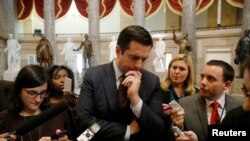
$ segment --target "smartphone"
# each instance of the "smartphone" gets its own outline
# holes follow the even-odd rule
[[[65,76],[64,89],[65,90],[72,91],[72,80],[70,78],[66,77]]]
[[[170,102],[169,105],[173,108],[179,108],[184,111],[184,109],[178,104],[179,103],[174,100]]]
[[[174,126],[171,128],[174,130],[172,131],[176,133],[180,136],[185,136],[183,132],[176,126]]]

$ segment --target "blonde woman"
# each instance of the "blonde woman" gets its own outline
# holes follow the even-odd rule
[[[168,104],[172,101],[174,100],[178,102],[179,98],[190,95],[194,94],[199,91],[194,85],[194,71],[192,59],[191,57],[185,54],[178,54],[177,56],[172,59],[168,67],[168,70],[166,78],[161,82],[161,86],[163,99],[162,103],[165,119],[166,117],[165,122],[166,128],[170,129],[172,126],[172,122],[181,128],[183,128],[184,114],[184,110],[180,109],[171,109]],[[173,131],[169,130],[170,132],[168,135],[172,136],[172,132]]]
[[[194,72],[193,63],[191,57],[185,54],[178,54],[177,56],[172,59],[168,67],[168,70],[166,78],[161,82],[161,87],[163,91],[163,95],[164,99],[163,98],[163,103],[168,103],[174,100],[178,101],[179,98],[196,93],[198,90],[194,85]]]

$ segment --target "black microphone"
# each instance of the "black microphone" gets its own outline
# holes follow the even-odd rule
[[[38,115],[31,118],[24,123],[17,127],[16,130],[11,133],[13,135],[22,135],[37,127],[42,124],[68,109],[69,109],[69,106],[67,102],[65,101],[63,101],[58,104],[44,111]]]

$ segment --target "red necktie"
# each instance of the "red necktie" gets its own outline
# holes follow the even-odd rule
[[[215,103],[214,101],[211,105],[213,108],[210,121],[210,125],[216,124],[220,124],[220,117],[218,111],[218,107],[221,105],[219,103],[215,101]]]
[[[127,103],[128,105],[127,90],[127,86],[126,88],[123,84],[122,86],[122,83],[125,78],[125,75],[123,75],[119,78],[121,79],[117,92],[119,101],[119,105],[121,109],[126,109]]]

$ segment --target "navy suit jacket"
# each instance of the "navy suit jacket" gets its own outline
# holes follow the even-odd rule
[[[78,99],[77,110],[77,123],[79,123],[80,128],[82,131],[89,127],[92,123],[96,122],[100,124],[101,130],[94,136],[93,141],[123,141],[126,131],[127,127],[134,118],[139,125],[141,129],[137,134],[130,136],[130,141],[151,141],[160,140],[162,135],[164,132],[164,128],[163,113],[161,104],[162,99],[159,86],[159,78],[153,74],[145,70],[141,70],[142,75],[140,88],[139,91],[139,95],[143,102],[141,113],[140,117],[138,119],[132,112],[130,107],[127,107],[126,111],[120,111],[118,103],[117,89],[114,69],[113,67],[113,63],[106,64],[89,68],[85,73],[82,85],[80,94]]]

